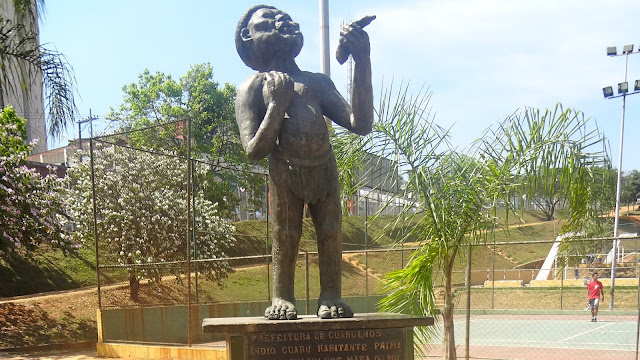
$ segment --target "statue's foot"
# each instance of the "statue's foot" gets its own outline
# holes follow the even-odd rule
[[[297,319],[297,311],[295,307],[291,302],[281,299],[273,299],[272,305],[265,310],[265,319],[274,320],[293,320]]]
[[[352,309],[346,304],[342,302],[338,301],[322,301],[319,306],[317,313],[317,316],[322,319],[341,318],[350,318],[354,316]]]

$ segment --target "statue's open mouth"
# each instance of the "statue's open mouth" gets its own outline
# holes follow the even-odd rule
[[[276,28],[281,34],[286,35],[295,35],[300,34],[299,26],[297,26],[287,22],[280,22],[276,24]]]

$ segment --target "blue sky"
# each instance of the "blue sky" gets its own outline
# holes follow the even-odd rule
[[[431,103],[437,124],[451,129],[453,145],[465,148],[488,127],[522,107],[551,108],[558,102],[581,111],[594,120],[610,140],[612,161],[617,168],[618,160],[622,99],[603,99],[602,87],[624,81],[624,57],[608,58],[605,51],[606,46],[633,44],[636,51],[640,43],[638,35],[640,4],[637,0],[426,0],[422,1],[396,0],[329,0],[331,53],[335,52],[340,24],[372,13],[378,17],[367,29],[371,39],[374,89],[377,103],[381,89],[393,79],[396,84],[408,80],[416,93],[423,85],[433,92]],[[117,108],[123,100],[122,85],[137,81],[137,76],[146,68],[153,72],[160,71],[178,78],[186,73],[191,65],[207,62],[212,64],[216,81],[238,85],[252,72],[237,56],[233,39],[236,23],[245,10],[257,3],[252,1],[156,0],[121,1],[49,0],[40,26],[41,42],[65,54],[75,73],[79,92],[78,107],[82,117],[88,116],[89,111],[103,119],[111,107]],[[300,24],[306,44],[296,61],[303,70],[320,71],[319,0],[283,0],[268,2],[290,14]],[[640,169],[638,150],[640,134],[640,95],[627,97],[623,170]],[[345,90],[347,66],[339,66],[332,55],[331,75],[339,90]],[[628,77],[630,82],[640,78],[640,55],[630,55]],[[77,126],[59,144],[77,136]],[[88,129],[83,132],[83,137],[88,137]]]

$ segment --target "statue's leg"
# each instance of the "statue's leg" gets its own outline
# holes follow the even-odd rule
[[[342,235],[341,231],[342,217],[339,193],[339,188],[336,183],[336,190],[329,193],[326,198],[314,204],[309,204],[309,208],[316,232],[319,257],[319,267],[321,291],[318,303],[318,317],[325,318],[354,317],[350,307],[341,301],[341,273],[342,251]]]
[[[297,311],[295,307],[294,285],[295,268],[298,252],[298,247],[302,231],[303,200],[297,197],[290,189],[287,178],[287,170],[286,165],[273,159],[270,163],[270,204],[273,241],[272,249],[273,263],[273,294],[272,305],[265,310],[265,318],[272,319],[297,319]]]

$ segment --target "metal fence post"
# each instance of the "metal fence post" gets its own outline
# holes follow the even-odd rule
[[[492,257],[491,278],[491,309],[494,309],[495,297],[495,263],[496,249],[495,228],[495,219],[494,221],[494,227],[493,240]]]
[[[305,266],[306,288],[306,314],[309,315],[310,313],[310,284],[309,263],[309,255],[308,251],[305,251]]]
[[[405,237],[404,239],[405,234],[404,232],[405,222],[406,220],[404,212],[403,211],[402,217],[401,236],[401,267],[399,268],[403,269],[404,267],[404,247]]]
[[[270,203],[269,192],[268,179],[268,175],[265,175],[265,195],[267,198],[266,224],[265,250],[266,259],[267,277],[267,300],[271,300],[270,275],[270,269],[269,246],[269,225]]]
[[[191,198],[192,214],[192,235],[193,253],[193,257],[197,260],[198,258],[198,250],[196,222],[196,213],[195,194],[196,188],[194,179],[195,179],[196,172],[195,168],[196,164],[195,160],[188,159],[191,163],[191,170],[192,174],[191,181],[192,194]],[[194,274],[195,286],[195,300],[196,304],[199,304],[199,290],[198,267],[199,263],[197,262],[194,264],[194,268],[195,276]]]
[[[467,295],[466,306],[466,315],[465,350],[465,359],[468,360],[470,355],[469,347],[470,345],[470,314],[471,298],[470,300],[471,292],[471,260],[472,250],[471,241],[469,241],[468,245],[466,277],[466,291]]]
[[[93,231],[95,247],[96,265],[97,288],[98,300],[98,309],[102,309],[101,292],[100,267],[99,254],[99,243],[97,225],[97,204],[96,200],[95,179],[94,156],[94,141],[92,136],[90,142],[90,159],[91,177],[93,212]]]
[[[563,307],[563,288],[565,275],[564,271],[561,271],[561,281],[560,298],[560,308],[562,311]],[[566,265],[565,263],[565,267],[566,269]]]
[[[368,194],[366,198],[365,196],[365,232],[364,237],[365,259],[365,296],[368,296],[369,293],[368,288],[368,244],[368,209],[369,205],[368,198]]]
[[[640,343],[640,277],[638,277],[639,282],[638,285],[638,296],[637,294],[638,302],[637,304],[638,310],[637,326],[636,331],[636,349],[635,360],[638,360],[639,347]],[[637,254],[635,257],[637,258]],[[637,268],[636,271],[637,273]]]
[[[188,121],[187,142],[187,196],[186,200],[187,208],[187,231],[186,233],[187,237],[186,241],[187,261],[187,332],[187,345],[192,347],[192,342],[191,325],[192,321],[191,300],[191,236],[191,202],[192,190],[191,186],[192,178],[191,170],[192,166],[191,161],[191,122],[189,117]]]

